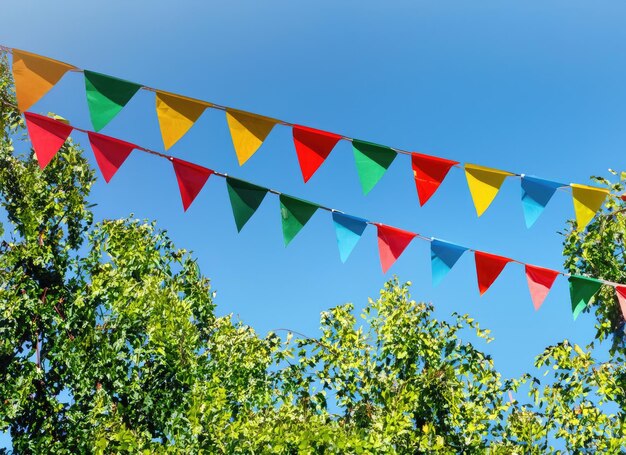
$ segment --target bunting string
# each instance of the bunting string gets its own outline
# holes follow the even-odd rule
[[[150,149],[92,131],[72,126],[68,122],[26,111],[24,115],[28,131],[36,157],[42,169],[51,161],[73,131],[78,131],[87,135],[99,167],[108,183],[132,151],[137,150],[170,161],[173,165],[178,183],[184,210],[188,209],[211,175],[225,179],[237,228],[239,232],[261,204],[266,194],[271,193],[279,196],[284,240],[286,246],[290,243],[318,209],[331,213],[335,228],[341,260],[345,262],[367,226],[376,226],[380,259],[384,274],[395,263],[414,238],[430,242],[433,285],[437,285],[466,251],[474,253],[479,292],[482,296],[495,281],[508,263],[516,263],[524,266],[533,305],[537,309],[541,306],[557,276],[568,277],[574,320],[604,284],[614,288],[626,320],[626,285],[596,278],[574,275],[525,263],[518,260],[485,252],[354,216],[333,208],[291,196],[279,191],[234,178],[226,173],[217,171]]]
[[[19,110],[25,112],[56,84],[67,71],[84,73],[89,112],[95,131],[102,129],[118,114],[139,89],[156,93],[156,110],[165,149],[170,149],[189,129],[207,108],[225,111],[239,165],[243,165],[261,146],[276,124],[292,128],[294,143],[303,178],[306,183],[323,163],[340,139],[351,142],[358,174],[364,195],[369,193],[382,178],[398,154],[410,156],[412,168],[420,205],[424,205],[437,190],[451,168],[457,168],[464,171],[477,215],[481,216],[495,199],[506,178],[517,178],[521,179],[523,213],[528,229],[534,224],[556,191],[571,191],[577,228],[583,230],[599,210],[608,194],[607,189],[573,183],[565,184],[507,171],[447,159],[368,142],[343,135],[315,129],[275,118],[214,103],[163,91],[158,89],[86,70],[50,58],[0,45],[0,50],[13,54],[13,69]]]

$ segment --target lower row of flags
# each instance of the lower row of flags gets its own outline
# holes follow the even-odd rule
[[[251,183],[227,175],[190,162],[147,149],[116,138],[73,127],[64,121],[28,112],[24,112],[25,118],[31,142],[41,169],[46,167],[63,145],[73,130],[81,131],[87,134],[97,163],[106,181],[110,180],[134,149],[156,155],[171,161],[177,179],[184,210],[189,207],[212,174],[225,179],[237,230],[241,230],[259,207],[269,191],[279,196],[283,237],[285,245],[289,244],[319,209],[331,213],[341,260],[346,261],[367,227],[371,225],[377,229],[379,255],[383,273],[386,273],[415,238],[430,241],[433,285],[438,285],[466,251],[473,252],[480,296],[486,292],[510,262],[523,264],[534,308],[539,309],[556,279],[560,275],[568,277],[574,320],[604,284],[614,287],[623,314],[626,319],[626,286],[590,277],[566,274],[558,271],[524,263],[513,259],[476,250],[435,238],[428,238],[416,233],[357,217]]]

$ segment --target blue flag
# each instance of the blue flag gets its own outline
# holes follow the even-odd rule
[[[462,255],[468,248],[451,243],[436,239],[432,239],[431,244],[431,255],[432,277],[433,286],[437,286],[443,279]]]
[[[527,176],[522,176],[521,180],[522,194],[522,203],[526,225],[528,229],[534,224],[555,192],[557,188],[564,186],[563,184]]]
[[[345,262],[356,245],[367,225],[367,221],[363,219],[337,212],[332,212],[332,215],[336,233],[337,241],[342,262]]]

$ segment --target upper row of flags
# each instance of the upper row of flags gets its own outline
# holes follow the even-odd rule
[[[91,122],[95,131],[100,131],[115,117],[140,89],[155,91],[156,111],[164,146],[167,150],[183,137],[207,108],[224,110],[239,164],[243,165],[260,147],[275,126],[279,124],[292,128],[294,144],[303,178],[306,183],[323,163],[340,140],[346,140],[351,142],[360,183],[364,194],[368,194],[381,179],[399,154],[409,154],[420,205],[424,205],[438,189],[452,167],[463,167],[470,192],[478,217],[484,213],[496,197],[505,179],[513,177],[520,178],[523,210],[527,228],[533,225],[557,190],[570,188],[578,230],[583,229],[593,218],[602,205],[608,193],[608,189],[573,183],[567,184],[469,163],[461,164],[454,160],[402,150],[292,123],[265,116],[147,87],[136,83],[88,70],[81,70],[73,65],[21,50],[4,48],[13,54],[13,72],[19,110],[25,112],[47,93],[69,70],[83,72]]]

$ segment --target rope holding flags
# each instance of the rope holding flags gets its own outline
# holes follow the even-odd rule
[[[555,192],[570,187],[577,227],[582,231],[600,209],[607,194],[606,189],[573,183],[566,185],[538,178],[473,164],[461,164],[457,161],[403,150],[356,139],[242,110],[232,108],[167,92],[92,71],[83,70],[90,116],[95,130],[100,131],[114,118],[140,89],[155,92],[157,116],[165,149],[169,150],[187,133],[207,108],[224,110],[239,164],[243,165],[257,152],[277,123],[292,128],[294,144],[303,178],[306,183],[327,158],[340,140],[350,141],[363,194],[368,194],[381,179],[399,154],[409,155],[420,205],[424,205],[435,193],[453,166],[464,169],[470,193],[478,216],[482,215],[492,203],[507,177],[515,177],[521,180],[524,219],[528,229],[534,224]],[[72,65],[32,53],[0,46],[0,50],[13,53],[13,71],[19,110],[25,112],[40,99],[69,71],[82,71]],[[44,155],[43,147],[38,147]]]

